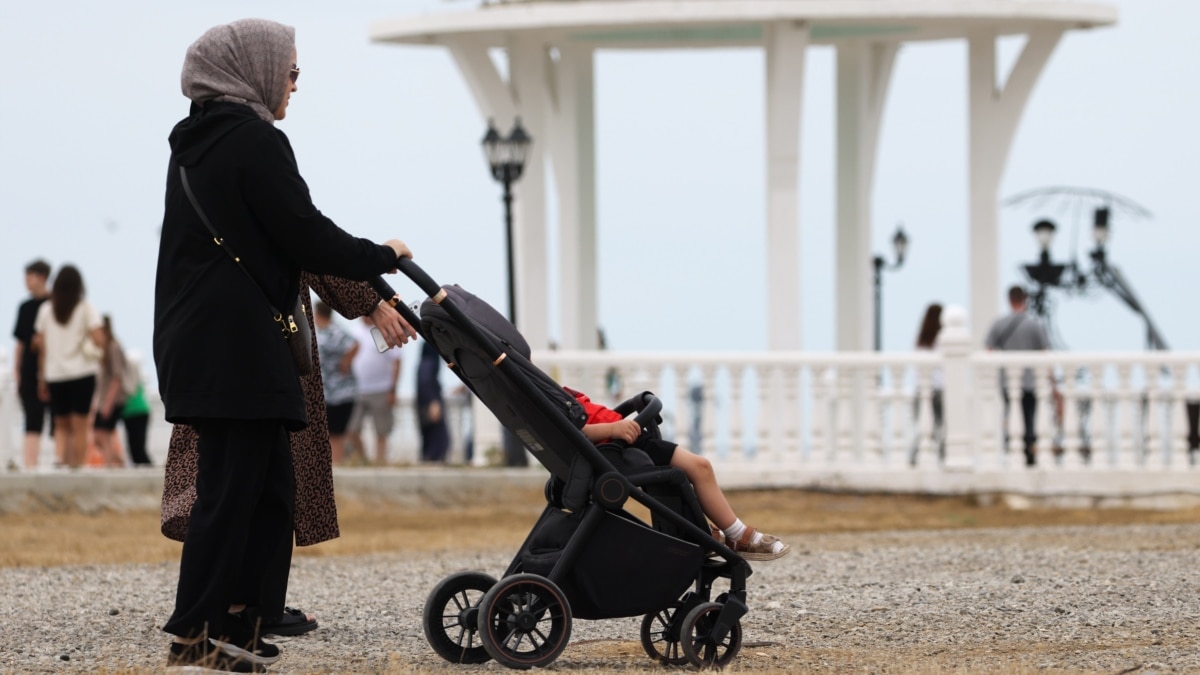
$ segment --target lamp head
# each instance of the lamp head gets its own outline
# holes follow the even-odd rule
[[[495,127],[493,120],[489,117],[488,124],[488,128],[481,142],[486,158],[493,172],[496,173],[505,160],[504,154],[503,141]]]
[[[1097,247],[1102,249],[1105,245],[1111,233],[1109,227],[1109,221],[1110,209],[1107,207],[1101,207],[1094,210],[1094,219],[1093,236]]]
[[[896,256],[897,265],[903,262],[909,241],[907,236],[904,231],[902,223],[899,223],[892,240],[893,245]]]
[[[1036,239],[1043,252],[1047,253],[1053,240],[1056,229],[1056,225],[1051,221],[1047,220],[1041,220],[1034,224],[1033,231]]]
[[[514,126],[505,142],[508,147],[508,161],[515,165],[519,170],[523,167],[526,161],[528,149],[532,141],[532,139],[523,128],[519,116],[515,121]]]

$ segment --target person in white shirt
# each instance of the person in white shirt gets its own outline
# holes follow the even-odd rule
[[[394,411],[402,357],[398,349],[391,349],[380,353],[370,332],[374,325],[370,316],[363,316],[360,321],[353,324],[351,331],[359,346],[351,367],[357,386],[354,409],[347,430],[348,440],[366,456],[366,450],[362,440],[362,433],[365,419],[369,417],[376,436],[374,463],[381,466],[386,465],[388,457],[388,439],[394,426]]]
[[[82,467],[86,457],[88,438],[87,424],[93,400],[100,363],[106,344],[101,317],[94,307],[86,300],[82,276],[74,266],[64,265],[56,275],[48,302],[42,303],[35,321],[36,341],[39,357],[39,396],[49,403],[56,430],[56,442],[60,445],[66,465],[73,468]]]

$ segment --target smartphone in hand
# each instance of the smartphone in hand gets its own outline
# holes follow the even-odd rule
[[[388,351],[390,347],[387,341],[379,328],[372,326],[370,332],[376,347],[379,353],[383,353]]]

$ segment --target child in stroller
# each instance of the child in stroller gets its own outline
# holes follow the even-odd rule
[[[587,395],[568,387],[564,387],[582,406],[589,416],[582,432],[591,441],[596,444],[617,440],[643,450],[656,466],[670,466],[683,471],[691,483],[704,514],[718,527],[713,536],[724,536],[726,545],[746,560],[765,561],[778,559],[790,552],[790,546],[772,535],[763,533],[745,524],[738,518],[717,482],[713,468],[709,460],[669,441],[656,438],[640,438],[643,428],[632,418],[628,418],[611,409],[591,401]]]

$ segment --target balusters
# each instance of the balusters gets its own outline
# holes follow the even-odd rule
[[[1023,455],[1024,445],[1024,425],[1022,403],[1022,385],[1023,375],[1021,367],[1009,367],[1001,376],[1003,388],[1007,395],[1006,402],[1004,406],[1004,443],[1005,463],[1008,467],[1022,466],[1026,462]]]
[[[741,365],[729,364],[727,368],[729,383],[728,419],[729,423],[728,429],[729,457],[736,460],[740,463],[747,456],[748,452],[745,436],[743,403],[744,379],[746,368]]]
[[[1059,389],[1062,400],[1061,441],[1061,449],[1062,453],[1059,459],[1060,465],[1067,469],[1077,469],[1084,464],[1083,456],[1081,452],[1082,443],[1080,429],[1078,370],[1071,366],[1064,366],[1062,382]]]
[[[1187,416],[1187,382],[1188,366],[1178,365],[1170,366],[1171,388],[1171,397],[1168,401],[1168,418],[1169,434],[1167,447],[1168,451],[1168,465],[1177,468],[1188,467],[1188,438],[1189,428]]]
[[[767,466],[778,466],[782,441],[779,429],[782,423],[782,397],[780,377],[780,368],[774,364],[751,368],[757,383],[757,411],[754,440],[756,462],[762,462]]]
[[[885,367],[885,376],[890,383],[889,394],[889,407],[888,416],[890,424],[887,426],[886,463],[891,466],[900,466],[905,464],[909,452],[908,435],[912,421],[913,408],[904,388],[904,377],[906,367],[894,364]]]
[[[999,377],[999,371],[992,365],[974,365],[973,370],[975,386],[976,407],[974,421],[978,430],[978,465],[984,469],[993,469],[1004,465],[1007,451],[1004,445],[1003,404],[1000,393],[1004,384]]]
[[[911,415],[902,426],[908,432],[906,442],[900,447],[905,454],[908,465],[915,466],[921,465],[924,457],[925,467],[932,466],[928,462],[927,453],[929,446],[927,441],[933,429],[932,420],[932,399],[931,368],[917,365],[914,369],[914,401]],[[932,465],[936,465],[935,459]]]
[[[785,365],[775,369],[777,379],[780,383],[780,400],[779,413],[774,422],[773,431],[781,436],[773,441],[772,448],[780,451],[784,463],[790,467],[798,466],[804,459],[803,437],[805,426],[804,412],[807,408],[803,405],[802,396],[804,369],[795,366]]]
[[[701,446],[703,454],[713,457],[717,453],[716,440],[716,394],[715,379],[716,367],[711,365],[700,366],[702,393],[703,398],[701,422]],[[701,448],[696,450],[701,453]]]

